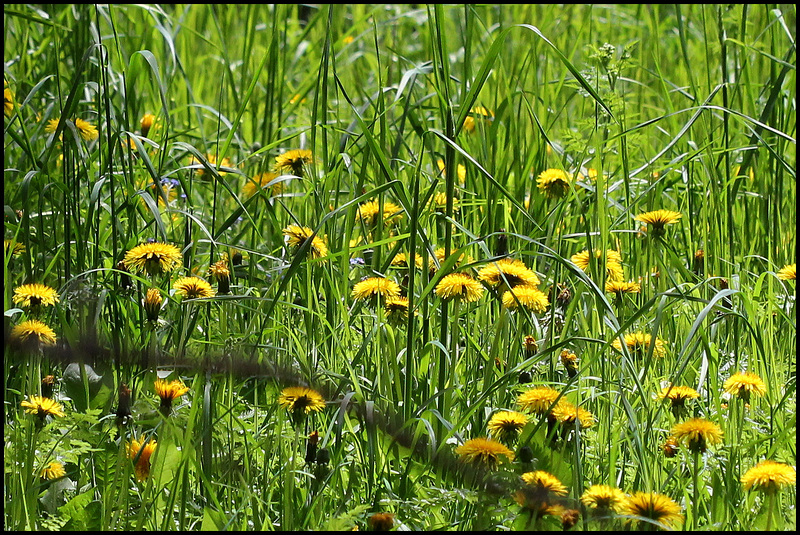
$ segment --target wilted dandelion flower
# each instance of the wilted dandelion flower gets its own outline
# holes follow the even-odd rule
[[[706,451],[708,445],[713,445],[722,442],[723,437],[723,433],[720,427],[714,423],[699,417],[696,417],[677,424],[671,429],[670,434],[680,443],[685,443],[690,451],[694,453],[702,453]]]
[[[524,483],[529,486],[541,490],[560,496],[564,496],[568,493],[568,489],[562,484],[558,478],[548,472],[540,470],[524,473],[521,477]]]
[[[385,299],[399,297],[401,293],[400,285],[393,280],[383,277],[369,277],[355,284],[351,294],[353,298],[359,300],[373,300],[377,298]]]
[[[445,300],[456,299],[462,302],[473,302],[479,300],[483,294],[484,290],[480,283],[466,273],[455,272],[447,275],[440,280],[435,289],[436,295]]]
[[[477,123],[475,122],[479,120],[486,121],[492,121],[494,117],[493,113],[488,109],[482,106],[476,106],[470,109],[470,113],[465,118],[463,125],[463,130],[469,134],[473,133],[476,129]]]
[[[37,319],[30,319],[24,321],[13,327],[9,335],[10,343],[14,346],[24,349],[37,349],[43,346],[53,346],[56,342],[56,334],[49,326]]]
[[[17,287],[14,291],[13,302],[19,307],[37,309],[40,307],[53,306],[59,302],[59,296],[56,290],[46,285],[38,283],[26,284]]]
[[[662,358],[666,356],[666,345],[664,341],[656,337],[654,342],[650,333],[635,332],[624,336],[624,342],[629,351],[632,355],[641,357],[646,355],[649,350],[651,345],[653,345],[653,356],[657,358]],[[618,337],[612,342],[612,346],[619,351],[622,352],[622,345]]]
[[[230,282],[231,272],[228,263],[227,257],[226,257],[216,262],[209,267],[208,273],[212,280],[216,281],[218,285],[218,294],[228,294],[230,290]]]
[[[379,513],[374,513],[367,518],[367,525],[371,531],[387,531],[391,530],[394,524],[395,514],[384,512]]]
[[[144,481],[150,476],[151,458],[157,447],[157,441],[150,439],[146,440],[144,436],[138,440],[132,439],[126,446],[128,458],[135,462],[134,467],[135,475],[138,481]]]
[[[522,342],[524,354],[526,359],[533,357],[538,351],[538,345],[535,336],[531,335],[525,335]]]
[[[179,380],[168,381],[159,379],[154,382],[154,388],[160,400],[160,410],[165,417],[170,414],[174,400],[175,400],[189,391],[189,389]]]
[[[516,439],[522,431],[528,421],[527,415],[518,412],[510,411],[498,411],[489,419],[488,426],[489,434],[496,439],[505,443],[509,443]]]
[[[547,294],[532,286],[524,285],[519,285],[503,293],[502,302],[504,307],[511,310],[515,310],[520,306],[531,312],[537,313],[541,313],[545,311],[549,305],[549,300]]]
[[[527,390],[518,396],[516,402],[519,407],[525,411],[540,415],[548,413],[551,407],[561,394],[559,391],[547,386],[542,386]]]
[[[362,222],[367,227],[373,227],[380,221],[387,225],[392,224],[402,217],[403,209],[396,204],[390,201],[384,201],[382,211],[380,202],[376,198],[358,206],[356,213],[356,223]]]
[[[326,405],[325,399],[320,393],[308,387],[296,386],[291,386],[283,389],[278,399],[278,404],[282,407],[286,409],[296,417],[308,414],[312,412],[318,412],[324,409]]]
[[[506,257],[489,263],[478,271],[478,279],[491,287],[500,291],[521,286],[525,286],[536,287],[540,285],[540,280],[536,273],[525,265],[521,260]]]
[[[157,321],[163,304],[163,298],[159,289],[155,288],[149,288],[146,293],[145,297],[143,300],[143,307],[147,320],[153,322]]]
[[[620,513],[628,515],[642,517],[662,524],[669,527],[682,521],[681,506],[665,495],[653,492],[636,492],[627,498],[621,507]],[[628,522],[633,522],[635,519],[629,519]]]
[[[748,470],[740,479],[746,490],[755,490],[764,492],[766,494],[773,494],[779,491],[782,487],[796,484],[796,469],[790,466],[779,462],[768,460],[764,460]]]
[[[666,440],[661,446],[661,450],[665,457],[670,458],[674,457],[678,453],[679,449],[679,445],[677,441],[674,436],[669,436]]]
[[[668,210],[655,210],[638,215],[634,219],[648,225],[652,228],[652,234],[655,236],[662,236],[665,232],[665,225],[677,222],[682,216],[680,213]]]
[[[48,416],[64,417],[65,415],[61,404],[48,397],[36,396],[30,396],[29,400],[23,400],[20,404],[22,408],[24,408],[26,413],[38,416],[42,420]]]
[[[274,169],[278,172],[285,174],[292,174],[300,177],[304,176],[304,167],[313,163],[313,155],[311,150],[305,149],[293,149],[285,152],[275,158]]]
[[[328,249],[323,239],[316,235],[311,228],[294,225],[289,225],[282,231],[289,246],[296,252],[305,244],[307,240],[311,239],[311,244],[308,250],[308,254],[312,259],[317,259],[326,257],[328,253]]]
[[[619,252],[614,250],[606,250],[606,275],[608,279],[623,281],[623,272],[621,256]],[[588,250],[584,250],[571,256],[570,260],[585,272],[589,272],[590,254]],[[602,250],[594,250],[594,257],[598,260],[602,258]]]
[[[40,475],[43,479],[48,480],[52,480],[60,478],[65,476],[66,472],[63,464],[57,461],[51,461],[40,471]]]
[[[566,349],[561,351],[560,356],[560,360],[562,364],[568,372],[569,377],[573,377],[577,374],[579,362],[579,360],[576,354]]]
[[[561,169],[551,168],[540,173],[537,179],[537,187],[548,199],[557,198],[563,198],[571,187],[571,177]]]
[[[766,392],[766,386],[764,382],[758,375],[751,372],[740,372],[733,375],[724,382],[723,387],[726,392],[739,398],[748,403],[752,394],[759,396],[763,396]]]
[[[607,485],[599,484],[590,486],[581,496],[580,500],[582,504],[591,510],[597,513],[602,514],[612,511],[616,513],[620,512],[627,498],[624,492],[618,488]]]
[[[124,265],[129,271],[138,273],[145,272],[149,275],[153,276],[172,271],[182,265],[182,258],[180,249],[174,245],[157,242],[149,242],[138,245],[127,252],[123,260]]]
[[[796,280],[796,263],[786,265],[777,272],[777,277],[782,280]]]
[[[505,457],[512,462],[514,458],[514,454],[510,449],[500,442],[489,438],[476,438],[468,440],[454,450],[457,455],[466,463],[484,467],[493,470],[500,464],[501,457]]]

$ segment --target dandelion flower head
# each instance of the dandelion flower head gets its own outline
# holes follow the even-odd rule
[[[791,466],[771,460],[764,460],[748,470],[740,479],[746,490],[756,490],[764,492],[768,494],[776,493],[782,487],[796,484],[796,470]]]
[[[528,267],[520,260],[506,257],[489,263],[478,271],[478,279],[493,288],[504,289],[515,288],[519,286],[524,286],[537,287],[540,283],[540,279],[533,270]]]
[[[317,259],[326,257],[328,253],[328,249],[322,238],[315,234],[311,228],[292,224],[283,229],[283,233],[288,244],[296,253],[310,238],[311,242],[308,254],[312,259]]]
[[[796,263],[786,265],[777,272],[777,277],[781,280],[796,280]]]
[[[41,470],[40,475],[43,479],[48,480],[52,480],[60,478],[66,475],[66,472],[63,464],[57,461],[51,461]]]
[[[64,417],[65,415],[62,405],[48,397],[34,396],[30,396],[29,400],[23,400],[20,404],[27,414],[36,415],[43,419],[48,416]]]
[[[447,275],[440,280],[435,289],[436,295],[445,300],[456,299],[462,302],[473,302],[479,300],[485,291],[481,284],[468,274],[459,272],[455,272]]]
[[[51,328],[41,321],[37,319],[30,319],[24,321],[13,327],[9,335],[9,340],[11,344],[25,348],[45,346],[53,346],[56,342],[56,334]]]
[[[561,482],[558,478],[548,472],[540,470],[529,472],[522,474],[521,478],[526,485],[540,489],[561,496],[568,494],[568,489]]]
[[[132,439],[126,446],[128,458],[134,461],[134,471],[138,481],[142,481],[146,480],[150,473],[151,463],[151,458],[157,447],[157,440],[141,438],[139,439]]]
[[[393,280],[383,277],[369,277],[355,284],[352,291],[352,298],[359,300],[370,300],[379,297],[385,299],[399,297],[401,292],[399,284]]]
[[[549,199],[565,197],[571,186],[571,177],[563,170],[555,168],[551,168],[539,173],[537,180],[537,188]]]
[[[318,412],[324,409],[326,405],[325,399],[320,393],[308,387],[296,386],[291,386],[283,389],[278,399],[278,405],[295,414],[308,414],[311,412]]]
[[[609,511],[620,512],[627,498],[624,492],[618,488],[607,485],[599,484],[590,486],[581,496],[580,500],[583,505],[590,509],[598,511]]]
[[[16,287],[14,291],[13,302],[17,305],[23,308],[35,308],[45,306],[53,306],[59,302],[59,296],[56,290],[46,285],[39,283],[26,284]]]
[[[464,462],[485,467],[489,469],[495,469],[501,461],[501,457],[505,457],[512,462],[514,458],[514,454],[510,449],[500,442],[489,438],[476,438],[468,440],[461,445],[455,448],[455,452]]]
[[[128,251],[123,260],[123,264],[129,271],[137,273],[145,272],[149,275],[153,276],[172,271],[182,265],[182,259],[181,252],[179,248],[171,244],[156,242],[147,242],[134,247]]]
[[[274,170],[283,174],[292,174],[300,177],[304,177],[304,172],[305,166],[313,164],[313,155],[311,150],[305,149],[294,149],[284,152],[275,158]]]
[[[173,285],[176,293],[188,299],[210,298],[214,296],[215,292],[209,283],[200,277],[192,276],[179,278]]]
[[[707,446],[721,443],[723,438],[723,433],[720,427],[714,423],[699,417],[696,417],[677,424],[671,429],[670,434],[675,438],[678,443],[685,443],[689,450],[694,453],[702,453],[707,450]]]
[[[519,412],[511,411],[497,411],[490,419],[487,426],[490,435],[501,442],[507,442],[516,439],[528,422],[528,416]]]
[[[549,296],[534,286],[520,285],[503,293],[502,302],[504,307],[511,310],[515,310],[520,306],[529,311],[536,313],[541,313],[545,311],[549,305]]]
[[[621,507],[620,512],[623,514],[642,517],[651,520],[655,521],[667,526],[671,526],[682,521],[681,506],[667,496],[659,493],[651,492],[636,492],[627,498]],[[632,518],[629,522],[633,522]]]
[[[522,410],[540,415],[548,412],[561,394],[559,391],[547,386],[542,386],[526,390],[517,397],[516,403]]]

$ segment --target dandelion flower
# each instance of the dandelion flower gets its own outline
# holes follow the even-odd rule
[[[392,224],[402,217],[403,210],[400,206],[390,201],[384,201],[382,211],[379,200],[374,199],[360,205],[357,209],[356,216],[356,222],[362,222],[367,228],[375,226],[380,220],[386,225]]]
[[[521,478],[526,485],[555,494],[555,495],[564,496],[568,493],[568,489],[562,484],[558,478],[546,471],[539,470],[522,474]]]
[[[134,471],[138,481],[144,481],[149,477],[151,465],[151,458],[157,447],[157,441],[152,439],[146,440],[144,436],[138,440],[132,439],[126,446],[128,458],[134,461]]]
[[[62,463],[55,461],[51,461],[40,471],[40,475],[43,479],[48,480],[52,480],[60,478],[65,476],[66,472]]]
[[[746,403],[748,403],[752,394],[759,396],[763,396],[766,392],[766,386],[763,380],[757,375],[751,372],[740,372],[733,375],[724,382],[723,387],[725,391],[740,398]]]
[[[562,395],[559,391],[547,386],[543,386],[530,389],[520,394],[517,398],[516,403],[522,410],[536,414],[545,414],[550,410],[554,402]]]
[[[539,278],[534,271],[529,268],[520,260],[507,257],[489,263],[478,271],[478,279],[491,287],[500,291],[523,286],[537,287],[540,283]]]
[[[661,446],[661,450],[665,457],[670,458],[674,457],[678,453],[679,449],[679,444],[674,436],[669,436],[666,440]]]
[[[187,393],[190,390],[181,381],[176,379],[170,382],[159,379],[154,382],[154,388],[160,400],[160,410],[165,417],[170,414],[174,400]]]
[[[6,256],[18,256],[22,254],[26,249],[25,245],[14,240],[6,239],[8,240],[4,240],[4,252]]]
[[[620,512],[623,514],[640,517],[660,523],[666,526],[671,526],[682,521],[681,506],[667,496],[662,494],[651,492],[636,492],[626,499],[622,505]],[[631,518],[629,522],[634,521]]]
[[[390,297],[386,299],[384,306],[385,315],[390,322],[397,324],[404,322],[408,318],[409,310],[409,299],[406,297],[401,296],[397,297]]]
[[[176,293],[188,299],[209,298],[214,296],[215,292],[209,283],[203,279],[195,276],[191,276],[189,277],[183,277],[175,281],[173,288],[175,289]]]
[[[690,387],[670,385],[670,386],[662,388],[658,395],[658,399],[669,399],[673,408],[684,409],[686,401],[699,398],[700,394],[694,389]]]
[[[457,299],[462,302],[473,302],[479,300],[484,293],[484,289],[481,284],[469,275],[465,273],[456,272],[447,275],[440,280],[435,289],[436,295],[445,300],[453,299]]]
[[[15,105],[14,102],[14,95],[12,91],[9,87],[4,87],[4,112],[5,116],[11,116],[13,113]]]
[[[466,177],[466,167],[462,164],[457,164],[457,172],[458,180],[460,185],[464,185]],[[445,177],[446,170],[444,161],[441,159],[437,159],[437,166],[440,171]]]
[[[307,227],[303,227],[296,225],[290,225],[282,231],[289,246],[296,252],[305,244],[307,240],[311,239],[310,247],[307,254],[313,259],[317,259],[326,257],[328,253],[328,249],[322,238],[314,234],[313,230]]]
[[[777,272],[777,277],[781,280],[796,280],[796,263],[794,264],[790,264],[786,265]]]
[[[311,150],[303,149],[288,150],[275,158],[275,163],[274,167],[276,171],[285,174],[291,174],[302,177],[304,176],[304,167],[313,163],[313,156]]]
[[[501,457],[505,457],[512,462],[514,458],[514,454],[510,449],[500,442],[489,438],[477,438],[468,440],[454,450],[457,455],[466,463],[485,467],[491,470],[495,469],[501,461]]]
[[[371,531],[387,531],[391,530],[394,524],[395,515],[391,513],[383,512],[373,514],[367,518],[367,525]]]
[[[582,428],[587,428],[592,427],[595,423],[595,419],[592,413],[569,402],[562,399],[556,405],[551,412],[554,419],[558,422],[566,429],[570,429],[574,427],[576,423]]]
[[[665,225],[677,222],[682,216],[680,213],[668,210],[655,210],[638,215],[634,219],[651,226],[652,228],[652,234],[655,236],[662,236],[665,232]]]
[[[351,294],[353,298],[359,300],[371,300],[379,297],[385,299],[399,297],[401,292],[399,284],[393,280],[383,277],[369,277],[355,284]]]
[[[564,197],[568,191],[571,185],[571,177],[561,169],[551,168],[540,173],[537,179],[537,187],[548,199]]]
[[[49,326],[37,319],[28,319],[13,327],[9,335],[9,340],[12,345],[20,347],[24,349],[35,349],[44,346],[53,346],[56,342],[56,334]]]
[[[526,285],[520,285],[503,293],[502,302],[504,307],[511,310],[515,310],[520,306],[534,313],[541,313],[545,311],[549,305],[549,300],[547,295],[535,287]]]
[[[630,282],[626,282],[610,278],[606,281],[605,288],[606,293],[610,293],[614,294],[620,299],[625,293],[640,293],[641,289],[640,285],[638,283]]]
[[[278,399],[278,404],[296,416],[307,414],[311,412],[318,412],[324,409],[326,405],[325,399],[320,393],[308,387],[296,386],[291,386],[283,389]]]
[[[23,400],[20,404],[25,410],[27,414],[37,415],[41,420],[48,416],[64,417],[65,415],[61,404],[47,397],[35,396],[30,396],[29,400]]]
[[[618,488],[607,485],[598,484],[591,486],[581,495],[580,500],[583,505],[597,513],[603,513],[611,511],[619,514],[627,498],[624,492]]]
[[[464,131],[471,135],[476,129],[477,121],[481,120],[491,122],[494,118],[494,114],[488,109],[482,106],[474,106],[470,111],[464,121],[463,126]]]
[[[163,298],[159,289],[155,288],[149,288],[146,293],[145,297],[143,300],[143,308],[148,321],[154,322],[157,321],[163,304]]]
[[[607,279],[616,280],[623,280],[623,275],[622,260],[619,252],[614,250],[606,250],[606,275]],[[589,272],[590,258],[590,253],[587,249],[571,256],[570,260],[585,272]],[[594,250],[593,254],[596,260],[601,260],[603,254],[601,250]]]
[[[657,358],[663,358],[666,354],[666,345],[664,341],[656,337],[654,342],[652,337],[649,333],[635,332],[624,336],[624,342],[629,351],[632,355],[641,357],[646,355],[652,344],[653,348],[653,356]],[[612,346],[619,351],[622,352],[622,344],[618,338],[612,342]]]
[[[216,154],[212,153],[207,153],[205,158],[210,168],[218,168],[217,172],[220,176],[224,176],[228,173],[218,169],[221,167],[231,168],[232,164],[230,159],[226,157],[222,158],[218,163],[218,158]],[[195,175],[199,178],[205,177],[206,169],[202,161],[192,154],[189,160],[189,166],[195,170]]]
[[[99,135],[97,128],[93,125],[83,119],[77,118],[74,123],[82,138],[86,141],[91,141],[97,139]]]
[[[706,451],[708,445],[713,445],[722,442],[723,437],[723,433],[720,427],[714,423],[699,417],[696,417],[677,424],[671,429],[670,434],[675,437],[676,441],[680,443],[685,443],[690,451],[694,453],[702,453]]]
[[[565,349],[560,354],[560,360],[562,364],[568,372],[569,377],[573,377],[577,374],[579,362],[579,360],[576,354],[570,351]]]
[[[747,491],[754,490],[761,491],[767,494],[774,494],[782,487],[796,484],[796,469],[790,466],[779,462],[768,460],[764,460],[748,470],[741,478],[741,481]]]
[[[251,197],[261,190],[268,187],[271,195],[279,195],[284,191],[285,181],[273,182],[279,175],[272,172],[266,172],[254,176],[246,182],[242,189],[243,195],[247,197]]]
[[[513,411],[499,411],[490,418],[488,425],[489,434],[501,442],[508,443],[517,438],[528,421],[527,415]]]
[[[145,272],[149,275],[153,276],[172,271],[182,265],[182,258],[180,249],[174,245],[157,242],[149,242],[138,245],[127,252],[123,260],[124,265],[129,271],[138,273]]]
[[[38,283],[32,283],[19,286],[14,291],[13,302],[17,305],[23,308],[31,308],[35,309],[39,307],[50,306],[54,306],[59,300],[59,296],[56,290],[46,285]]]
[[[142,117],[140,121],[140,132],[143,137],[147,137],[150,130],[154,123],[156,119],[155,115],[149,113],[145,113]]]

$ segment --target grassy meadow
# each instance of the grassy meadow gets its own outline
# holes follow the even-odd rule
[[[795,530],[796,521],[796,5],[644,5],[255,5],[4,5],[4,526],[6,530]]]

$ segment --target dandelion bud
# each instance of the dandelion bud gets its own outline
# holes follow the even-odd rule
[[[55,377],[52,375],[48,375],[42,379],[41,392],[42,390],[42,397],[47,398],[52,398],[55,382]]]
[[[143,306],[147,320],[153,322],[157,322],[163,301],[160,291],[156,288],[149,288],[143,301]]]
[[[115,410],[118,425],[125,425],[131,416],[130,401],[131,403],[131,391],[126,383],[121,383],[119,388],[117,409]]]
[[[140,129],[142,137],[147,137],[150,130],[152,126],[155,121],[155,116],[149,113],[144,115],[141,119],[140,124]]]

